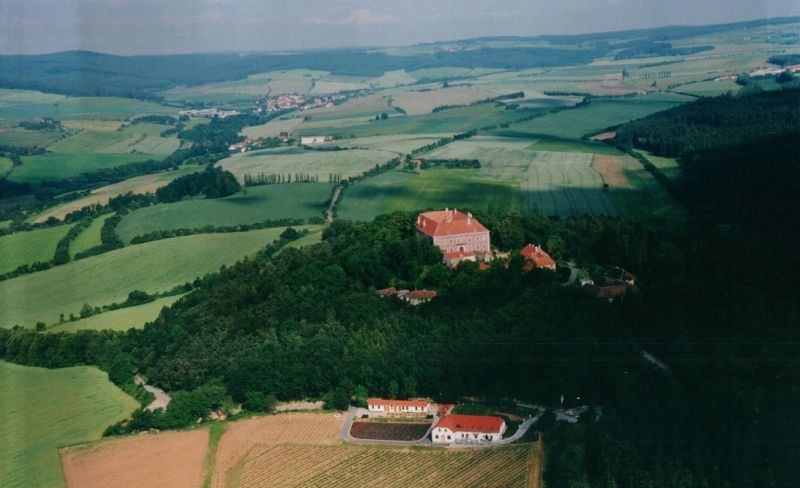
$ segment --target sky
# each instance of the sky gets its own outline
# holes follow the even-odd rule
[[[800,14],[800,0],[289,0],[0,0],[0,54],[30,54],[80,49],[120,54],[145,54],[232,51],[280,51],[318,48],[409,45],[426,42],[495,35],[573,34],[672,25],[696,25]]]

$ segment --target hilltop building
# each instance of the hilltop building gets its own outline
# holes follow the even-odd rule
[[[431,437],[433,443],[477,443],[496,442],[500,440],[507,427],[503,418],[494,416],[464,415],[450,414],[443,417],[432,430]]]
[[[438,292],[431,290],[398,290],[394,287],[384,288],[376,291],[379,297],[395,296],[413,305],[417,305],[428,302],[437,296],[438,296]]]
[[[491,252],[490,233],[483,225],[469,213],[465,213],[447,208],[443,211],[432,211],[419,214],[416,223],[416,228],[421,235],[431,239],[434,245],[438,247],[443,255],[443,262],[450,267],[454,267],[462,261],[486,261]]]
[[[556,263],[549,255],[549,254],[540,247],[529,244],[521,250],[521,255],[525,258],[526,262],[524,269],[525,271],[529,271],[535,268],[542,269],[547,269],[552,271],[556,271]]]

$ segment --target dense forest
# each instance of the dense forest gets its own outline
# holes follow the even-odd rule
[[[800,222],[800,214],[796,196],[800,186],[800,87],[740,96],[725,96],[701,99],[624,125],[617,130],[614,143],[625,149],[636,148],[650,151],[657,155],[680,158],[682,170],[681,188],[700,211],[723,223],[740,224],[759,230],[771,229],[775,235],[785,234],[787,225],[793,228]]]
[[[195,290],[144,328],[123,333],[95,332],[40,334],[22,329],[0,330],[0,357],[20,363],[53,366],[86,363],[103,366],[120,382],[139,370],[153,383],[180,394],[191,407],[166,418],[136,413],[134,427],[175,426],[201,409],[230,400],[257,407],[268,398],[337,397],[345,400],[359,392],[380,395],[429,395],[440,401],[468,396],[520,399],[554,405],[563,394],[567,405],[585,403],[603,405],[602,415],[573,426],[544,423],[550,486],[653,487],[711,486],[791,486],[800,474],[794,461],[800,425],[791,413],[800,400],[796,363],[798,279],[790,245],[695,221],[652,231],[630,220],[588,217],[555,222],[535,215],[481,215],[500,248],[517,249],[527,242],[545,243],[557,259],[575,258],[590,270],[617,263],[637,273],[640,292],[612,305],[592,298],[576,288],[561,286],[557,274],[544,271],[523,272],[520,257],[482,272],[470,263],[453,272],[440,264],[438,250],[415,236],[412,214],[397,213],[361,225],[337,221],[325,231],[324,242],[307,248],[264,253],[197,281]],[[390,285],[436,289],[441,294],[427,306],[410,307],[392,298],[380,299],[373,290]],[[664,372],[641,359],[642,348],[662,359],[671,369]]]

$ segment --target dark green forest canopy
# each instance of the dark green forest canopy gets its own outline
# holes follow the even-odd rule
[[[614,142],[623,149],[637,148],[650,151],[657,155],[680,158],[682,169],[681,187],[699,209],[719,221],[729,224],[741,224],[754,229],[771,230],[773,235],[794,234],[800,219],[800,208],[796,197],[800,187],[800,87],[739,96],[705,98],[628,123],[618,128]]]

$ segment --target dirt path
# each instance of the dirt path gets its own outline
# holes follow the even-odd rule
[[[538,439],[530,454],[528,464],[529,488],[541,488],[543,485],[542,479],[544,462],[544,454],[543,443],[541,434],[539,434]]]
[[[142,385],[145,390],[153,394],[155,398],[152,403],[147,406],[145,410],[152,411],[159,409],[167,410],[166,409],[172,398],[161,389],[150,385],[145,384],[143,378],[137,373],[134,378],[135,384]]]
[[[332,197],[331,202],[326,212],[326,219],[327,223],[332,223],[334,218],[334,214],[333,213],[334,209],[342,190],[342,186],[337,186]]]

